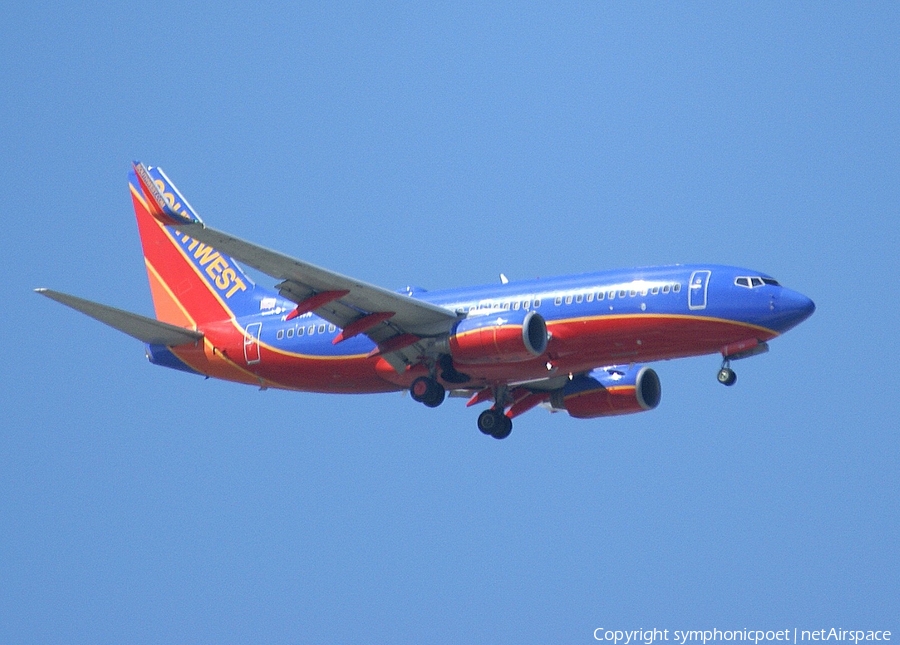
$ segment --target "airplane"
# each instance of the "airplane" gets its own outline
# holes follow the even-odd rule
[[[658,407],[662,393],[659,375],[644,363],[692,356],[721,354],[718,382],[730,387],[737,379],[730,362],[768,352],[768,342],[806,320],[816,310],[812,300],[757,271],[723,265],[675,265],[600,272],[512,282],[502,275],[499,284],[435,291],[411,287],[393,292],[262,247],[207,226],[161,169],[134,161],[128,180],[156,316],[151,318],[48,289],[36,291],[144,342],[150,363],[191,373],[268,388],[327,393],[368,393],[408,391],[414,401],[436,408],[448,395],[468,398],[468,406],[490,403],[478,416],[479,431],[500,440],[510,436],[513,419],[538,405],[584,419],[643,412]],[[273,289],[256,284],[237,262],[252,267],[277,281]]]

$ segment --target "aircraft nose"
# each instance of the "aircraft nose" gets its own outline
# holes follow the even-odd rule
[[[780,309],[781,317],[783,322],[781,332],[786,331],[801,323],[812,315],[816,308],[814,302],[806,296],[798,292],[784,288],[778,299],[778,309]]]

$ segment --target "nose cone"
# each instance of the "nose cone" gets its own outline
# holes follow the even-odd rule
[[[811,316],[815,310],[815,304],[811,299],[800,293],[787,289],[783,289],[778,299],[776,307],[779,315],[779,331],[783,333],[799,324]]]

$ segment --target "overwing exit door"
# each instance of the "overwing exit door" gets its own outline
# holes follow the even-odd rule
[[[245,329],[244,342],[244,353],[246,362],[249,366],[260,362],[259,338],[260,338],[262,322],[248,324]]]

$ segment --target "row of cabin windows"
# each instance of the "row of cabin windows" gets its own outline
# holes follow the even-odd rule
[[[565,304],[588,302],[601,301],[605,299],[613,300],[617,298],[634,297],[639,293],[643,296],[651,295],[674,293],[679,293],[681,289],[680,283],[670,283],[672,284],[657,285],[639,290],[632,289],[628,290],[602,290],[595,292],[572,294],[565,297]],[[532,308],[536,309],[541,306],[541,298],[531,300],[497,303],[491,303],[472,306],[471,308],[463,307],[462,311],[477,311],[481,309],[512,310],[516,311],[521,310],[527,311]],[[553,303],[558,306],[563,303],[563,296],[556,296]]]
[[[595,292],[572,294],[565,296],[565,304],[579,303],[586,302],[601,301],[605,299],[613,300],[617,298],[622,299],[626,297],[635,297],[639,292],[641,296],[656,295],[660,293],[667,294],[670,292],[679,293],[682,286],[678,283],[673,284],[665,284],[661,286],[645,287],[639,290],[634,289],[626,290],[622,289],[605,291],[603,290]],[[563,296],[557,296],[553,303],[558,306],[562,304],[563,300]]]
[[[532,299],[522,301],[495,303],[475,305],[471,307],[463,307],[462,310],[468,312],[468,311],[475,312],[481,310],[512,310],[516,311],[521,310],[527,311],[530,309],[538,309],[541,305],[541,298]]]
[[[565,304],[572,304],[573,300],[577,303],[599,301],[606,299],[614,300],[618,292],[618,298],[634,297],[638,294],[638,290],[615,290],[581,293],[565,296]],[[522,301],[506,302],[494,304],[473,306],[469,309],[475,311],[482,309],[522,310],[526,311],[539,308],[542,302],[540,298],[535,298]],[[649,294],[656,295],[660,293],[666,294],[671,291],[675,293],[680,292],[682,286],[678,283],[677,283],[640,289],[640,293],[643,297]],[[319,324],[317,329],[316,325],[302,326],[296,329],[296,336],[313,335],[318,331],[319,335],[326,332],[326,324]],[[293,338],[295,334],[295,328],[290,328],[278,330],[276,336],[280,340],[285,337]],[[563,296],[557,296],[553,303],[558,306],[562,304]],[[336,332],[336,325],[330,324],[327,327],[328,333]],[[777,284],[774,280],[765,279],[767,284]],[[752,278],[757,281],[761,278]]]
[[[325,333],[326,329],[330,333],[336,332],[336,326],[332,324],[327,325],[323,323],[318,325],[310,325],[307,327],[301,326],[295,330],[295,328],[291,327],[286,330],[282,329],[278,330],[275,337],[279,340],[283,339],[286,335],[287,338],[293,338],[295,334],[299,337],[306,334],[311,335]]]

